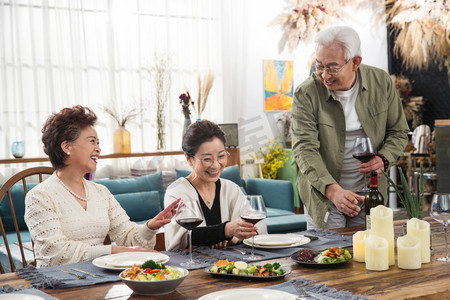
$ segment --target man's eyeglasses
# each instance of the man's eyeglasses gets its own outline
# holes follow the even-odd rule
[[[215,160],[212,156],[210,157],[198,158],[194,156],[193,157],[201,162],[203,167],[206,168],[208,168],[212,166],[216,159],[220,165],[226,165],[227,162],[229,157],[230,157],[230,153],[226,151],[219,154]]]
[[[349,59],[343,66],[339,68],[331,67],[325,67],[320,65],[316,65],[316,72],[319,74],[323,73],[325,71],[330,75],[335,75],[339,73],[352,59]]]

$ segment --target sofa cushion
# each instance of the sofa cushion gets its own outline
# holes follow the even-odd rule
[[[10,246],[11,247],[15,242],[19,242],[18,241],[17,235],[15,231],[14,231],[6,234],[6,236],[8,243]],[[20,230],[20,235],[22,243],[29,242],[31,241],[31,236],[29,231],[27,229],[23,230]],[[0,235],[0,244],[4,244],[3,236]]]
[[[28,230],[28,229],[24,220],[25,206],[25,197],[22,184],[17,184],[12,186],[10,190],[13,201],[14,208],[18,222],[19,230]],[[7,193],[3,198],[0,204],[0,215],[2,219],[6,232],[15,231],[13,220],[11,213],[10,206]],[[38,183],[31,183],[26,185],[28,191],[35,187]]]
[[[233,166],[225,167],[220,176],[221,178],[229,180],[241,187],[243,187],[243,183],[240,175],[240,171],[238,165],[231,165]],[[191,172],[191,170],[176,169],[176,177],[177,179],[181,177],[187,177]]]
[[[273,217],[289,215],[296,214],[293,212],[281,209],[274,208],[268,207],[266,207],[267,213],[267,217]]]
[[[262,195],[265,203],[266,207],[276,208],[289,211],[294,212],[294,196],[293,187],[290,181],[281,180],[277,180],[254,178],[249,178],[247,181],[247,193],[250,195]]]
[[[96,180],[95,182],[102,185],[106,186],[109,190],[115,197],[120,194],[125,194],[130,193],[130,191],[134,192],[159,191],[159,198],[161,207],[164,207],[163,201],[165,192],[163,184],[162,175],[161,171],[157,173],[134,178],[125,179],[105,180]]]
[[[292,214],[288,215],[266,218],[265,220],[269,234],[278,233],[298,232],[299,231],[306,230],[306,219],[304,215],[300,214]]]
[[[114,196],[120,204],[125,210],[132,221],[145,221],[157,215],[162,209],[158,191],[150,191],[146,192],[128,193],[122,194],[118,194]]]

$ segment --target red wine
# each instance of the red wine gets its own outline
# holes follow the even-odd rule
[[[361,152],[359,153],[354,153],[353,156],[356,159],[362,162],[363,163],[365,163],[371,160],[375,155],[375,153],[367,152]]]
[[[242,215],[241,218],[245,221],[253,224],[254,225],[265,218],[265,216],[261,214],[249,214],[247,215]]]
[[[182,218],[184,219],[180,219],[176,220],[177,223],[184,228],[188,230],[191,230],[195,228],[200,225],[203,221],[202,219],[198,218]]]
[[[377,172],[375,171],[371,171],[370,174],[371,178],[370,179],[370,192],[367,193],[364,200],[365,212],[365,221],[366,229],[370,230],[371,226],[370,209],[378,206],[379,205],[384,205],[384,199],[382,195],[378,190],[377,177]]]

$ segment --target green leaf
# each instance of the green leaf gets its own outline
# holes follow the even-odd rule
[[[419,189],[418,202],[419,210],[417,216],[418,219],[422,219],[423,217],[423,213],[424,195],[424,187],[423,168],[423,164],[424,163],[420,162],[420,184]]]
[[[400,200],[400,201],[407,211],[409,215],[409,208],[408,210],[409,205],[406,202],[403,196],[396,183],[394,183],[390,177],[381,169],[381,170],[383,174],[387,179],[389,182],[394,188]],[[399,167],[399,171],[401,172],[401,170]]]
[[[400,168],[400,175],[403,188],[405,195],[405,199],[408,204],[409,202],[409,212],[408,214],[410,218],[412,218],[416,216],[417,211],[417,207],[416,202],[412,195],[409,185],[405,176],[401,170]]]

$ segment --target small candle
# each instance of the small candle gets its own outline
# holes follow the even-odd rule
[[[374,235],[372,231],[371,233],[365,240],[365,257],[366,269],[368,270],[381,271],[389,269],[389,260],[388,241],[384,238]]]
[[[427,221],[416,219],[418,218],[413,218],[407,221],[407,233],[421,240],[421,263],[430,263],[430,225]]]
[[[353,236],[353,257],[354,261],[361,262],[365,262],[365,240],[368,236],[370,231],[368,230],[366,231],[360,231],[356,232]]]
[[[374,208],[371,208],[370,212],[371,216],[371,234],[381,237],[385,238],[388,242],[389,258],[389,265],[395,265],[394,242],[393,210],[382,205],[380,205]]]
[[[418,238],[410,234],[406,235],[398,238],[397,241],[398,263],[398,267],[402,269],[421,269],[421,240]]]

